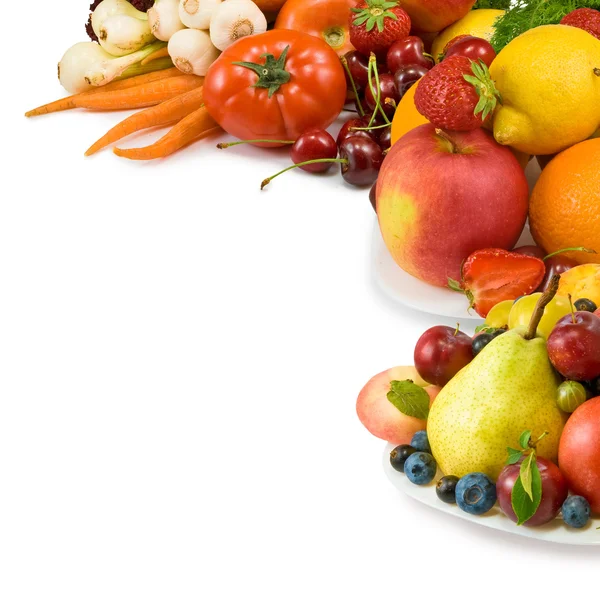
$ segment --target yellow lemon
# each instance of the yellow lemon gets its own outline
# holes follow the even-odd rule
[[[600,127],[600,41],[582,29],[561,25],[548,25],[532,29],[511,41],[498,55],[490,67],[490,72],[504,101],[495,112],[493,125],[494,137],[499,143],[513,147],[522,152],[540,155],[554,154],[590,137]]]
[[[417,82],[407,91],[401,100],[395,112],[392,124],[391,136],[393,144],[399,140],[400,138],[413,129],[421,125],[429,123],[429,121],[417,111],[414,100],[416,89],[419,82]]]
[[[432,56],[437,60],[439,55],[442,54],[445,47],[451,40],[460,35],[470,35],[482,38],[489,41],[494,33],[493,23],[506,12],[502,10],[486,9],[477,9],[471,11],[464,17],[440,32],[433,42],[432,47]]]

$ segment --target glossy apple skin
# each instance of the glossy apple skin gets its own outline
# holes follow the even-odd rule
[[[442,387],[456,375],[459,371],[473,360],[472,338],[464,333],[448,326],[435,326],[426,331],[417,342],[414,353],[414,364],[420,376],[428,383]]]
[[[430,405],[441,389],[434,386],[428,386],[419,376],[414,367],[394,367],[372,377],[362,389],[357,399],[356,410],[360,421],[371,434],[395,445],[408,444],[416,432],[426,429],[426,421],[405,415],[394,406],[387,398],[387,394],[390,390],[390,383],[395,380],[400,381],[409,379],[421,387],[423,387],[430,397]]]
[[[476,0],[403,0],[401,6],[410,15],[413,30],[420,32],[439,32],[446,27],[454,23],[466,15],[475,4]]]
[[[600,376],[600,317],[592,313],[586,312],[575,312],[574,315],[569,314],[559,320],[548,338],[547,344],[549,357],[554,367],[567,379],[578,381],[588,381]]]
[[[527,217],[529,190],[524,172],[511,150],[497,143],[490,134],[482,129],[460,133],[445,132],[456,146],[457,152],[437,134],[434,125],[425,124],[410,131],[394,144],[384,160],[378,180],[377,193],[377,213],[383,239],[393,259],[404,271],[435,286],[446,287],[449,277],[460,281],[462,262],[476,250],[492,247],[511,250],[520,237]]]
[[[566,478],[557,466],[549,460],[539,457],[537,461],[542,481],[542,499],[539,507],[535,515],[523,524],[527,527],[534,527],[543,525],[555,519],[568,495],[568,484]],[[502,510],[515,524],[518,520],[512,507],[512,490],[519,476],[521,461],[514,465],[506,466],[501,473],[496,484],[499,504]]]
[[[559,450],[559,466],[567,481],[570,489],[573,494],[584,496],[590,503],[591,509],[596,515],[600,515],[600,396],[587,401],[574,412],[567,422],[560,441]]]

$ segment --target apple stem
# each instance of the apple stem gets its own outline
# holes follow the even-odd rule
[[[349,80],[357,103],[358,113],[360,117],[364,117],[365,113],[361,103],[358,91],[353,77],[351,72],[349,68],[348,62],[345,56],[342,56],[340,60],[344,68]]]
[[[574,247],[570,248],[567,248],[559,250],[548,255],[543,258],[544,262],[545,261],[557,255],[568,252],[573,252],[577,251],[595,254],[597,253],[593,250],[589,249],[585,247]]]
[[[453,140],[449,137],[447,133],[442,130],[443,129],[436,128],[435,133],[439,138],[447,144],[452,154],[458,153],[458,148]]]
[[[545,308],[557,294],[561,275],[557,274],[552,277],[546,290],[539,299],[533,313],[530,321],[528,330],[524,336],[524,340],[531,340],[535,338],[537,333],[537,328],[544,314]]]
[[[227,143],[220,143],[215,146],[219,149],[224,149],[235,146],[244,144],[257,143],[267,143],[292,145],[296,142],[289,140],[278,140],[258,139],[253,140],[245,140]]]
[[[267,178],[262,181],[261,186],[262,191],[272,180],[281,175],[293,169],[307,165],[313,164],[324,163],[329,163],[348,164],[348,159],[340,158],[330,159],[329,157],[324,159],[315,159],[302,162],[292,165],[280,171],[274,175]]]

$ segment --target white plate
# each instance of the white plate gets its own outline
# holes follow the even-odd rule
[[[404,271],[394,262],[383,241],[377,222],[373,234],[371,258],[375,280],[386,295],[399,303],[419,311],[449,318],[483,320],[473,311],[468,312],[469,304],[465,296],[451,290],[430,285],[410,275]],[[534,185],[540,173],[539,167],[536,160],[532,160],[526,171],[530,185]],[[519,246],[533,243],[529,229],[526,227],[517,245]]]
[[[475,516],[465,513],[456,506],[443,503],[437,497],[434,483],[426,486],[418,486],[411,483],[404,474],[397,472],[390,466],[389,455],[394,445],[388,444],[384,453],[383,460],[384,470],[388,478],[395,487],[414,499],[432,508],[477,524],[489,528],[513,534],[544,541],[563,544],[588,546],[595,545],[600,545],[600,519],[593,519],[583,530],[576,530],[567,527],[560,518],[544,526],[534,528],[518,527],[503,514],[497,505],[488,513],[482,516]]]

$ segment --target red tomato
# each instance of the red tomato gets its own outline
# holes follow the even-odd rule
[[[358,0],[287,0],[280,12],[275,24],[275,29],[284,29],[301,31],[324,40],[341,56],[355,49],[350,42],[349,27],[349,17],[351,9],[356,7]]]
[[[343,108],[346,96],[346,86],[344,70],[336,53],[323,41],[304,33],[286,30],[273,30],[259,35],[242,38],[223,52],[208,71],[204,84],[204,99],[208,112],[226,132],[242,140],[296,140],[302,133],[314,128],[326,128],[337,118]],[[256,143],[257,146],[276,147],[275,144]]]

